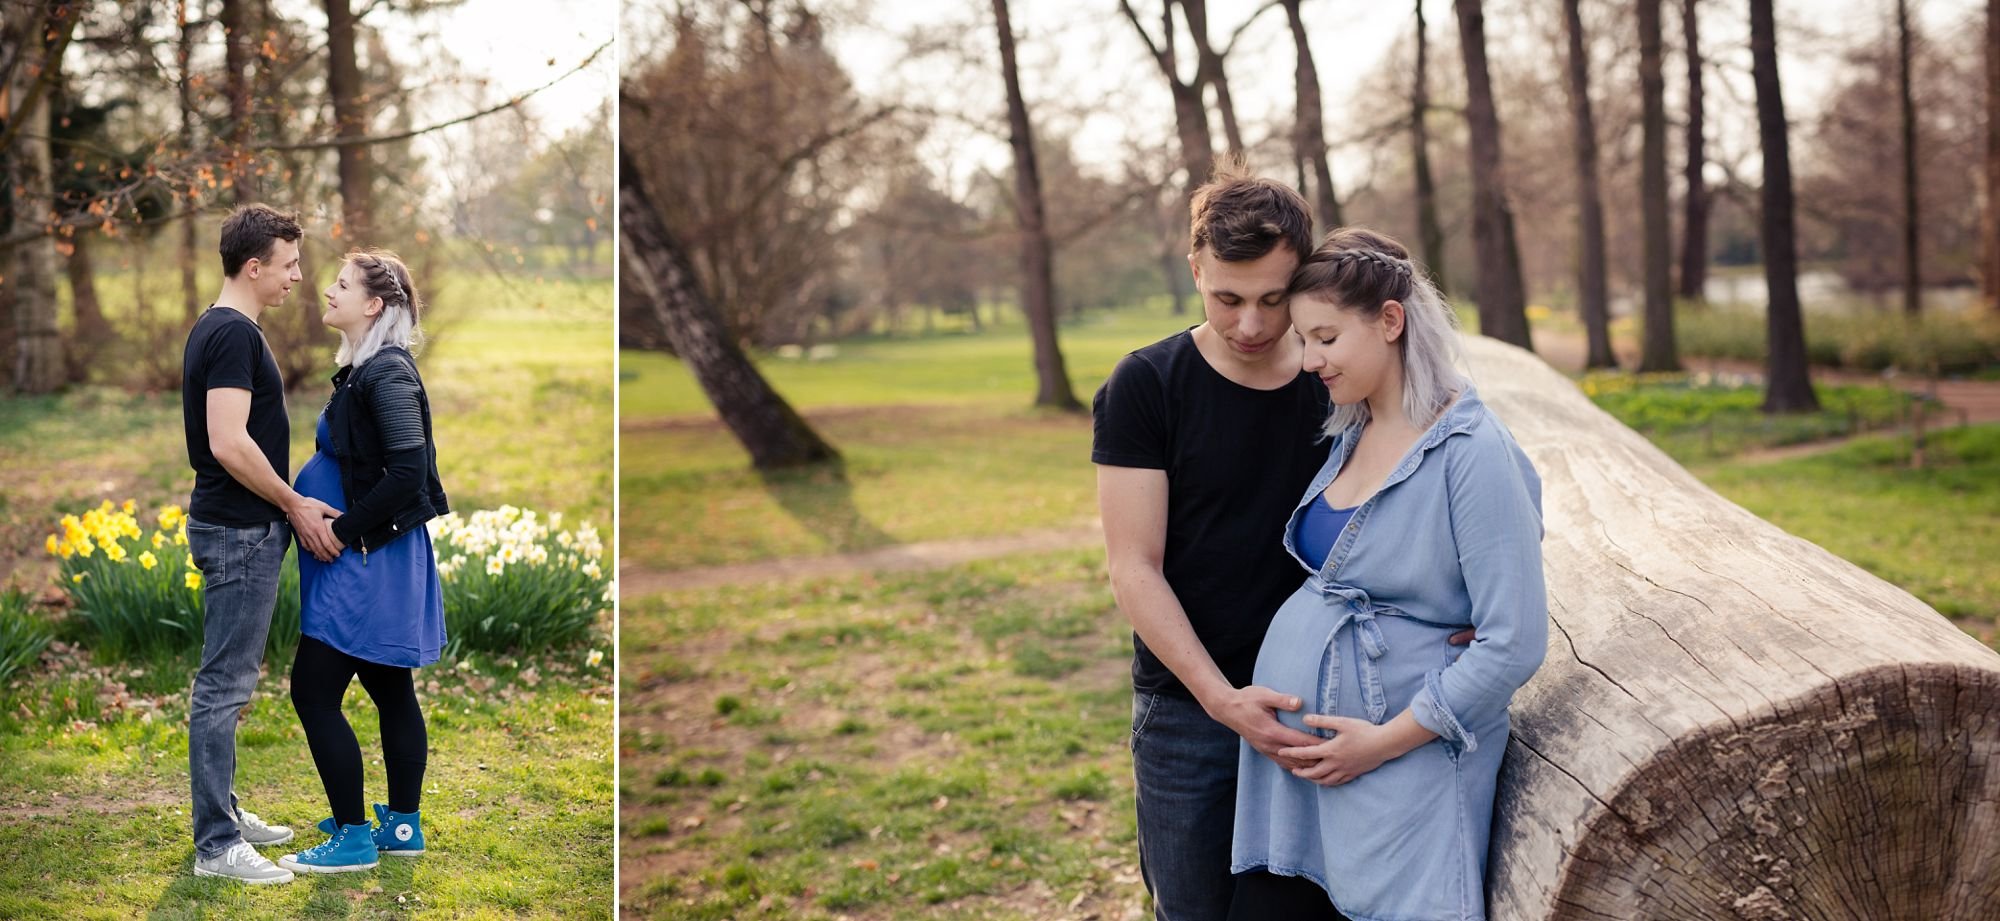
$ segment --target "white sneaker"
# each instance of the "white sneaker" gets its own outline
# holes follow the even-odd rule
[[[273,846],[291,841],[294,836],[292,829],[286,826],[275,826],[267,824],[255,814],[239,807],[237,811],[237,821],[242,839],[254,846]]]
[[[227,878],[254,885],[287,883],[294,879],[293,873],[276,865],[260,855],[246,842],[239,841],[217,857],[196,860],[194,871],[196,876]]]

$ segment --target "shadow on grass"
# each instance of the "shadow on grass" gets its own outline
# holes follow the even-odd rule
[[[780,471],[759,471],[758,476],[766,492],[801,526],[824,537],[833,552],[842,553],[888,546],[900,541],[864,516],[854,501],[853,486],[844,463],[836,461]]]

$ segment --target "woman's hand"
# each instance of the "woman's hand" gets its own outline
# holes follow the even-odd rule
[[[1334,730],[1335,737],[1311,746],[1282,749],[1277,754],[1282,758],[1314,762],[1306,767],[1292,770],[1293,775],[1323,786],[1338,786],[1361,776],[1437,737],[1418,723],[1408,710],[1380,726],[1365,720],[1324,714],[1308,714],[1302,719],[1310,727]]]

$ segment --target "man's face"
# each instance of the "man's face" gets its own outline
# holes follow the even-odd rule
[[[1197,289],[1200,294],[1207,323],[1223,339],[1233,356],[1246,363],[1261,363],[1279,351],[1278,345],[1292,325],[1284,292],[1300,258],[1288,245],[1280,245],[1258,259],[1232,262],[1221,260],[1206,246],[1188,256]]]
[[[302,281],[300,250],[298,241],[274,240],[266,259],[253,259],[245,263],[244,270],[252,283],[262,306],[277,306],[285,300],[293,286]]]

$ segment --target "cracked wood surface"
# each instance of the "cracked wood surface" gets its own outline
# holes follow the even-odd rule
[[[1529,454],[1544,480],[1545,566],[1553,627],[1547,664],[1515,699],[1488,873],[1490,917],[1497,919],[1924,921],[2000,918],[2000,658],[1909,594],[1731,504],[1584,398],[1568,380],[1525,351],[1478,336],[1465,343],[1479,391]]]

